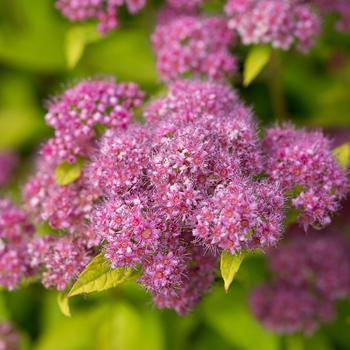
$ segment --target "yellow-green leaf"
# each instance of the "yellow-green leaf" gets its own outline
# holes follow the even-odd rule
[[[130,278],[132,273],[132,269],[122,268],[111,269],[110,264],[105,258],[103,253],[101,253],[92,260],[78,278],[78,279],[72,287],[67,296],[70,297],[84,293],[89,293],[101,291],[111,288],[115,287]]]
[[[85,48],[87,45],[97,41],[102,37],[101,33],[97,30],[96,25],[91,23],[92,24],[84,24],[78,25],[73,27],[67,32],[65,40],[65,54],[68,67],[72,69],[75,67],[83,55]]]
[[[237,255],[233,255],[226,251],[223,251],[221,254],[220,268],[222,277],[224,281],[224,287],[226,292],[227,292],[236,274],[237,273],[244,258],[244,255],[242,254]]]
[[[348,143],[346,143],[338,147],[333,150],[333,154],[341,166],[346,169],[349,167],[350,163],[350,142]]]
[[[67,294],[65,293],[59,293],[57,299],[58,304],[61,311],[65,316],[69,317],[71,316],[69,304],[69,300]]]
[[[69,184],[73,182],[79,178],[84,164],[84,162],[82,159],[78,159],[75,164],[71,164],[65,161],[57,166],[55,170],[55,178],[58,185],[64,186]]]
[[[247,86],[253,81],[266,65],[270,58],[272,50],[270,46],[254,46],[249,52],[244,65],[243,80],[243,86]]]

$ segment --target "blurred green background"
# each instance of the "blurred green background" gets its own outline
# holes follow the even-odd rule
[[[23,335],[23,348],[46,350],[80,350],[99,349],[138,350],[185,349],[222,350],[226,349],[267,350],[281,349],[296,350],[350,349],[350,305],[346,302],[339,306],[339,316],[337,322],[321,329],[314,337],[302,341],[297,337],[277,337],[264,330],[254,319],[247,308],[247,296],[250,289],[266,275],[263,257],[251,257],[245,261],[229,294],[224,293],[222,283],[219,277],[213,291],[196,310],[186,317],[179,317],[172,311],[158,311],[152,304],[149,296],[133,283],[118,289],[84,298],[75,298],[72,303],[73,318],[66,318],[60,313],[56,301],[57,293],[44,290],[38,283],[13,293],[0,292],[0,319],[11,319]],[[64,19],[54,7],[54,0],[0,0],[0,150],[8,149],[15,150],[20,154],[22,161],[10,186],[1,193],[18,199],[21,184],[27,176],[33,154],[38,146],[52,132],[44,124],[45,101],[62,90],[69,84],[82,78],[111,74],[119,79],[138,82],[150,95],[164,89],[157,77],[154,58],[149,40],[161,1],[148,1],[148,5],[139,15],[131,17],[123,12],[121,16],[121,28],[103,38],[96,32],[94,23],[73,24]],[[279,53],[277,64],[265,70],[249,88],[242,88],[239,77],[232,82],[255,112],[259,125],[269,125],[275,122],[276,113],[285,113],[288,118],[300,126],[322,127],[339,130],[350,129],[350,36],[333,32],[333,18],[328,18],[324,24],[325,29],[316,46],[307,56],[293,52]],[[248,49],[237,48],[236,52],[242,65]],[[218,11],[223,2],[218,0],[208,6],[209,10]]]

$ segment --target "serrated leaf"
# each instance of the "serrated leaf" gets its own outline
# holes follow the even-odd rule
[[[110,264],[105,258],[103,253],[101,253],[92,260],[86,267],[72,287],[67,296],[70,297],[84,293],[89,293],[102,291],[111,288],[115,287],[130,278],[132,273],[132,269],[122,268],[111,269]]]
[[[244,258],[244,254],[234,255],[226,251],[221,252],[220,268],[222,277],[224,281],[224,287],[226,292],[227,292],[236,274],[237,273]]]
[[[333,154],[338,162],[341,166],[342,167],[346,169],[349,167],[350,163],[350,143],[346,143],[338,147],[333,150]]]
[[[272,50],[270,46],[254,46],[249,52],[244,65],[243,80],[243,86],[247,86],[253,81],[266,65],[269,61],[271,54]]]
[[[79,178],[84,164],[84,162],[82,159],[78,159],[75,164],[71,164],[65,161],[57,166],[55,170],[55,178],[58,185],[64,186],[69,184],[73,182]]]
[[[57,299],[58,305],[61,311],[65,316],[69,317],[71,316],[69,304],[69,300],[67,294],[63,293],[59,293],[57,297]]]
[[[80,60],[83,55],[85,49],[87,45],[95,42],[102,38],[101,33],[97,29],[95,24],[81,24],[73,27],[67,32],[65,40],[65,53],[67,64],[70,69],[74,68]]]

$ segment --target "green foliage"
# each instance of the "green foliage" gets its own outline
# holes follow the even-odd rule
[[[132,269],[122,268],[111,269],[109,261],[105,258],[103,253],[101,253],[93,259],[79,276],[77,280],[72,287],[68,293],[68,297],[70,297],[84,293],[99,292],[111,288],[115,287],[129,279],[132,275]]]
[[[245,61],[244,67],[243,78],[243,85],[248,86],[258,75],[268,63],[271,55],[272,50],[270,46],[253,46],[250,50]]]
[[[71,315],[69,304],[69,301],[66,293],[59,293],[57,297],[57,301],[60,309],[63,315],[70,317]]]
[[[55,170],[55,179],[58,185],[65,186],[69,184],[70,184],[80,178],[81,172],[84,165],[84,160],[82,159],[78,159],[75,163],[71,164],[65,161],[58,165]]]
[[[221,252],[220,264],[220,268],[222,277],[224,281],[224,287],[226,292],[228,291],[231,284],[236,274],[237,273],[244,258],[244,254],[234,255],[233,255],[226,251]]]
[[[333,153],[338,162],[342,167],[346,169],[349,167],[350,163],[350,143],[346,143],[342,145],[333,150]]]
[[[83,55],[86,46],[101,39],[102,37],[101,33],[96,29],[96,24],[92,24],[88,23],[74,26],[68,30],[66,34],[65,43],[65,53],[68,67],[71,69],[75,67]]]
[[[203,312],[205,322],[224,338],[233,347],[243,350],[254,350],[258,349],[271,350],[275,350],[279,349],[279,338],[265,330],[254,317],[248,307],[247,302],[248,296],[246,291],[240,286],[236,284],[226,296],[222,289],[215,288],[203,303]]]

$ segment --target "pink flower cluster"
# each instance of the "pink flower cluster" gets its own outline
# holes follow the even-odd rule
[[[306,290],[287,285],[283,282],[279,282],[274,284],[266,284],[259,287],[254,291],[250,298],[250,305],[253,312],[257,318],[265,327],[273,332],[280,334],[291,334],[301,332],[307,335],[312,335],[318,328],[320,323],[326,323],[332,321],[335,316],[335,312],[334,305],[328,301],[318,300],[313,294]]]
[[[0,349],[3,350],[16,350],[20,349],[20,338],[18,333],[14,327],[9,322],[3,321],[1,322],[0,323]]]
[[[299,50],[306,51],[313,45],[315,37],[319,34],[320,28],[320,21],[318,17],[312,10],[310,5],[298,0],[293,1],[277,0],[228,0],[225,7],[225,11],[229,19],[229,27],[237,31],[244,45],[255,44],[270,44],[276,48],[287,50],[296,42]]]
[[[236,71],[236,59],[230,52],[230,47],[233,41],[233,32],[228,28],[225,19],[218,17],[214,17],[204,18],[197,16],[182,15],[167,22],[161,21],[152,36],[151,40],[156,54],[158,71],[162,80],[169,81],[190,74],[201,76],[203,75],[215,80],[221,80],[226,76],[232,76]]]
[[[322,233],[315,231],[306,236],[299,232],[291,231],[289,235],[290,239],[278,248],[272,251],[269,256],[270,268],[276,280],[259,287],[253,292],[250,301],[252,310],[258,319],[269,329],[277,333],[286,334],[302,331],[306,334],[310,335],[318,328],[320,323],[331,322],[336,316],[335,301],[341,298],[347,298],[350,294],[350,269],[349,246],[344,238],[332,229]]]
[[[139,283],[151,293],[156,304],[161,308],[173,308],[180,314],[184,314],[194,307],[214,282],[218,254],[225,249],[234,254],[244,250],[273,247],[281,236],[285,210],[285,198],[297,185],[305,188],[305,193],[318,193],[329,188],[334,210],[316,213],[318,222],[327,223],[330,212],[334,211],[345,190],[346,177],[331,155],[328,142],[318,133],[308,133],[288,128],[268,130],[263,145],[259,140],[252,113],[229,86],[216,82],[196,80],[178,81],[172,83],[167,94],[149,103],[144,110],[145,124],[128,124],[134,108],[140,106],[143,95],[133,84],[115,84],[109,81],[85,81],[70,89],[50,106],[46,121],[55,128],[55,135],[43,148],[36,165],[36,174],[29,179],[23,190],[24,207],[37,227],[47,227],[47,235],[26,239],[26,259],[24,266],[35,272],[41,271],[44,286],[64,290],[101,248],[113,268],[128,267],[140,271]],[[64,186],[57,184],[54,173],[57,166],[63,160],[75,161],[78,156],[86,159],[79,178]],[[58,140],[68,147],[64,153],[46,151]],[[293,167],[304,162],[304,150],[307,156],[306,168],[298,173]],[[308,213],[306,207],[300,215]],[[8,287],[15,288],[17,281]],[[299,207],[295,201],[291,205]]]
[[[144,7],[146,2],[145,0],[56,0],[56,8],[60,10],[63,15],[71,21],[85,21],[90,19],[94,19],[98,20],[98,28],[103,34],[119,26],[118,19],[118,8],[125,4],[131,14],[136,13]]]
[[[323,136],[321,132],[309,132],[302,130],[296,130],[291,127],[267,129],[263,143],[267,158],[266,172],[272,179],[280,182],[284,190],[288,192],[291,197],[291,207],[298,210],[298,221],[306,228],[310,225],[323,227],[331,222],[330,216],[339,209],[339,201],[345,197],[347,189],[348,182],[346,174],[336,161],[332,154],[329,140]]]
[[[0,199],[0,285],[7,289],[12,290],[19,285],[23,277],[31,277],[32,271],[30,264],[30,257],[28,249],[28,245],[34,234],[34,228],[30,223],[25,213],[16,207],[9,201],[4,199]]]
[[[15,167],[17,163],[17,157],[14,153],[10,152],[4,152],[0,153],[0,187],[4,186],[7,184],[11,177],[13,173]]]
[[[146,110],[147,126],[131,126],[126,130],[107,131],[100,142],[100,149],[87,169],[93,187],[98,186],[104,193],[104,202],[97,207],[93,220],[93,229],[105,243],[105,255],[111,262],[113,267],[142,267],[142,275],[139,280],[154,296],[155,303],[160,307],[171,307],[182,314],[188,311],[210,287],[215,275],[216,255],[209,252],[227,249],[235,253],[242,250],[273,245],[280,236],[283,216],[284,198],[278,184],[252,178],[259,174],[263,165],[263,158],[251,112],[238,99],[234,92],[226,86],[215,83],[197,81],[178,81],[173,84],[168,95],[151,103]]]
[[[55,137],[49,140],[47,144],[42,148],[42,153],[47,156],[53,157],[57,160],[65,160],[69,162],[74,163],[77,157],[82,157],[86,156],[94,145],[98,132],[98,128],[121,128],[125,127],[133,116],[133,109],[139,107],[142,103],[144,95],[135,83],[125,83],[117,84],[111,79],[105,79],[103,80],[90,80],[83,81],[71,88],[66,90],[63,95],[52,100],[49,104],[46,119],[47,124],[55,129]]]

